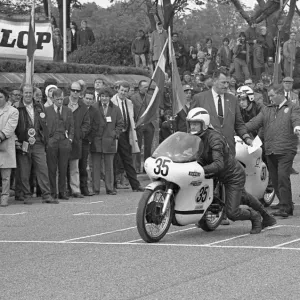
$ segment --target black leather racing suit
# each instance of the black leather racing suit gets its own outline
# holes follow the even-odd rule
[[[231,152],[224,136],[214,129],[209,128],[198,136],[203,140],[203,144],[204,148],[199,153],[198,161],[204,169],[205,175],[207,177],[216,177],[225,185],[226,199],[225,206],[227,217],[233,221],[238,220],[250,220],[251,215],[250,210],[240,207],[240,204],[246,204],[257,210],[260,208],[261,204],[257,199],[247,193],[244,188],[245,182],[245,173],[243,168],[239,162],[234,157]]]

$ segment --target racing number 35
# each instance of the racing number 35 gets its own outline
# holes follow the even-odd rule
[[[155,162],[156,163],[156,167],[154,169],[154,173],[157,175],[161,174],[163,176],[167,176],[169,172],[169,168],[168,164],[172,161],[167,159],[158,158]]]

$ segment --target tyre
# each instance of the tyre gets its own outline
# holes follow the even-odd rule
[[[273,202],[275,198],[275,192],[274,187],[272,190],[268,190],[268,187],[264,193],[263,198],[260,199],[261,203],[266,207],[269,207]]]
[[[225,206],[222,206],[220,210],[216,211],[208,209],[205,214],[202,218],[198,223],[198,227],[199,227],[203,230],[208,232],[213,231],[219,226],[224,218],[225,212]],[[225,205],[225,187],[221,184],[217,183],[219,184],[218,188],[219,198]],[[216,205],[216,201],[213,201],[211,205]]]
[[[150,243],[157,242],[163,238],[168,231],[173,217],[174,211],[174,207],[172,199],[170,201],[165,214],[162,216],[162,210],[165,199],[166,186],[163,184],[152,190],[145,190],[139,202],[137,210],[136,218],[137,228],[140,235],[142,239],[146,242]]]

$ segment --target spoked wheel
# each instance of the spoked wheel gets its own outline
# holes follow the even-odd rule
[[[198,223],[198,225],[202,230],[207,231],[214,231],[221,223],[224,218],[225,212],[225,206],[223,206],[222,203],[225,205],[225,188],[222,184],[218,183],[217,189],[215,189],[214,193],[214,197],[217,196],[220,200],[214,200],[210,206],[210,207],[202,218]],[[215,193],[217,194],[219,195],[215,195]]]
[[[152,190],[145,190],[141,199],[138,205],[136,217],[137,227],[139,233],[142,239],[146,242],[150,243],[157,242],[164,237],[170,227],[174,211],[173,203],[174,202],[170,201],[168,206],[164,215],[162,215],[163,204],[165,200],[165,192],[166,186],[162,185]]]
[[[273,202],[275,198],[275,190],[274,188],[270,189],[267,188],[264,194],[262,199],[260,199],[260,200],[265,207],[266,207],[270,206]]]

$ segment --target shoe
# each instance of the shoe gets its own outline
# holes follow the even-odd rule
[[[280,209],[276,211],[272,214],[275,216],[279,216],[284,218],[288,218],[290,214],[289,213],[288,211],[283,209]]]
[[[73,198],[84,198],[84,196],[82,194],[78,193],[73,193],[72,197],[73,195]]]
[[[59,192],[58,198],[62,200],[69,200],[69,198],[66,194],[60,193]]]
[[[275,205],[271,205],[270,208],[273,209],[280,209],[280,204],[279,203]]]
[[[106,194],[109,195],[117,195],[117,192],[115,191],[107,191]]]
[[[129,189],[129,186],[123,185],[122,185],[118,183],[116,187],[116,189]]]
[[[228,218],[224,218],[221,222],[221,225],[226,225],[224,226],[230,225],[229,219]]]
[[[299,174],[298,170],[297,172],[293,167],[291,170],[291,174],[290,172],[291,175],[295,175]]]
[[[252,228],[250,232],[250,234],[259,234],[261,232],[262,228],[261,215],[257,212],[251,209],[250,212],[250,219],[252,224]]]
[[[273,226],[277,223],[276,219],[272,216],[266,211],[262,212],[264,213],[261,213],[263,219],[262,222],[262,229],[266,228],[267,227]]]
[[[133,192],[144,192],[145,188],[144,188],[140,186],[136,189],[133,189]]]
[[[82,195],[85,196],[91,196],[95,194],[89,192],[88,188],[82,188],[81,191],[82,191]]]
[[[100,191],[96,191],[95,190],[94,195],[99,195],[100,193]]]
[[[8,205],[8,200],[7,199],[5,200],[1,200],[0,205],[2,207],[7,207]]]

